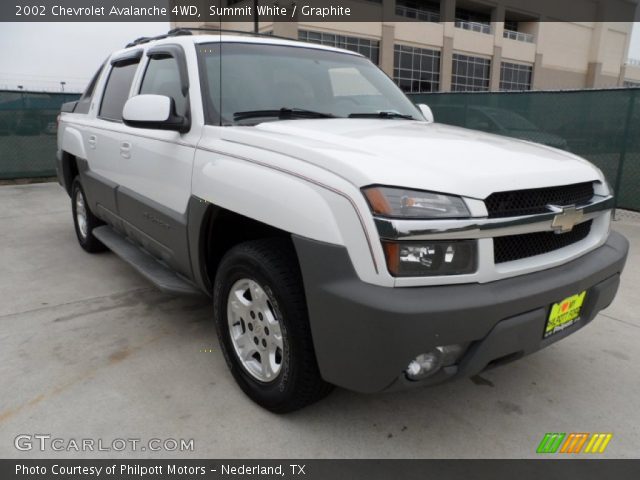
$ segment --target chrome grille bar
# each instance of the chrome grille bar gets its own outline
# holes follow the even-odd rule
[[[547,213],[532,215],[491,219],[487,218],[454,219],[436,220],[412,220],[375,217],[374,220],[381,239],[390,240],[403,240],[470,239],[489,238],[545,231],[553,231],[558,229],[552,225],[559,212],[551,210]],[[591,220],[614,207],[614,196],[606,196],[594,195],[589,203],[575,207],[576,211],[582,213],[582,217],[579,223]]]

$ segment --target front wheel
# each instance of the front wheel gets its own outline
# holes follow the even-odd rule
[[[243,391],[258,404],[275,413],[285,413],[299,409],[316,401],[328,394],[332,387],[320,377],[313,347],[301,277],[292,245],[288,239],[268,239],[243,243],[230,250],[221,261],[214,285],[214,314],[219,340],[227,363],[235,379]]]

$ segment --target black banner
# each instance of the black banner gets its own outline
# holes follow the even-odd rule
[[[640,477],[640,460],[406,460],[178,460],[0,460],[0,477],[4,480],[17,479],[59,480],[74,479],[135,480],[190,480],[197,479],[208,480],[245,478],[271,480],[322,480],[360,480],[428,480],[513,479],[524,480],[559,479],[600,480],[612,478],[617,480],[636,479]]]
[[[455,0],[440,2],[404,2],[399,0],[184,0],[6,0],[0,3],[0,22],[157,22],[161,21],[184,22],[252,22],[257,19],[262,22],[285,22],[296,21],[323,22],[396,22],[413,21],[438,23],[457,21],[461,13],[455,9]],[[479,13],[492,17],[506,11],[530,21],[561,21],[586,22],[597,21],[630,22],[637,18],[638,0],[521,0],[498,0],[493,7],[479,5]]]

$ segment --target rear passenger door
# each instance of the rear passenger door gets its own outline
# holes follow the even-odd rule
[[[110,62],[105,86],[99,104],[95,121],[88,133],[87,144],[87,155],[89,159],[89,169],[85,181],[85,188],[91,199],[91,204],[99,216],[107,219],[112,223],[116,222],[118,213],[116,193],[121,180],[121,146],[129,141],[128,128],[122,123],[122,112],[124,104],[129,97],[135,76],[144,50],[138,49],[113,57]]]
[[[127,127],[127,145],[120,145],[118,203],[120,215],[130,228],[128,234],[143,244],[145,248],[183,274],[190,276],[190,267],[187,244],[187,208],[190,197],[192,166],[195,149],[200,133],[192,126],[190,131],[185,134],[173,131]],[[189,92],[189,81],[184,50],[180,45],[167,44],[149,47],[145,54],[134,94],[154,94],[170,97],[173,101],[177,114],[190,119],[191,111]]]

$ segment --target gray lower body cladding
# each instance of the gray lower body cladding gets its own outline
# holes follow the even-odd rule
[[[460,377],[473,375],[502,360],[515,359],[545,347],[585,326],[614,299],[628,251],[628,241],[621,235],[613,231],[605,245],[567,264],[535,273],[490,283],[406,288],[387,288],[364,283],[356,275],[345,248],[296,237],[294,241],[302,270],[316,355],[323,379],[336,385],[356,391],[370,393],[420,384],[436,383]],[[462,343],[470,345],[457,364],[446,368],[423,382],[409,382],[402,373],[413,358],[438,346]],[[544,340],[543,333],[550,305],[585,289],[587,293],[578,323]]]

